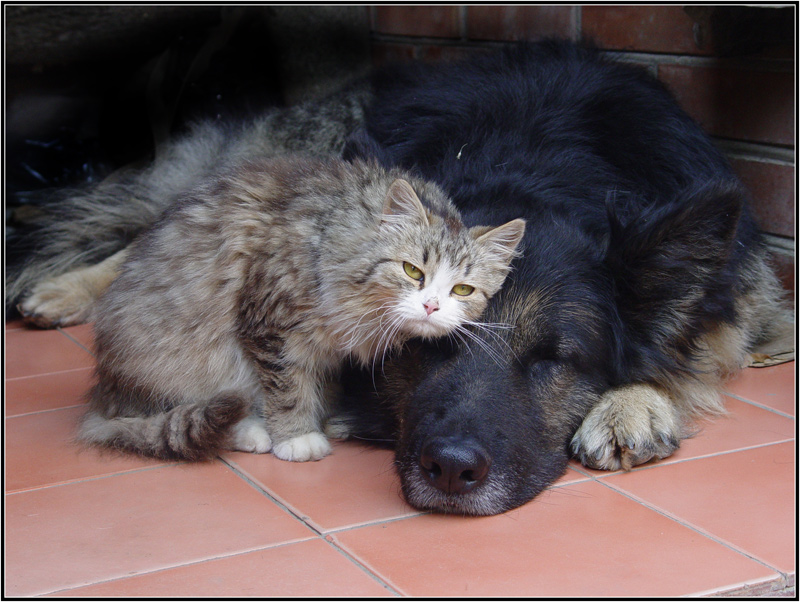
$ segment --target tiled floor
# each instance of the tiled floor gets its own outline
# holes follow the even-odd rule
[[[72,443],[73,431],[91,375],[91,328],[84,326],[55,331],[32,331],[13,323],[6,327],[5,467],[5,595],[106,596],[366,596],[668,596],[743,593],[747,595],[794,595],[796,518],[795,467],[795,362],[769,368],[747,370],[727,386],[729,416],[703,424],[702,432],[667,460],[626,473],[604,473],[588,470],[575,463],[553,487],[524,507],[493,518],[466,518],[419,513],[402,502],[390,452],[337,442],[333,455],[316,463],[294,464],[263,456],[227,452],[213,462],[196,465],[147,461],[81,449]]]

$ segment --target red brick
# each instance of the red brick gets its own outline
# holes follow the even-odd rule
[[[581,23],[583,38],[594,42],[600,47],[610,49],[686,54],[707,54],[708,51],[698,47],[695,42],[693,30],[694,22],[680,6],[584,6],[582,10]]]
[[[578,7],[560,6],[468,6],[467,11],[467,35],[470,39],[493,40],[529,40],[551,36],[574,39],[576,33],[575,22],[575,13]]]
[[[737,173],[752,194],[753,198],[753,210],[761,229],[767,232],[790,237],[794,237],[795,203],[795,190],[794,179],[795,171],[793,166],[743,159],[732,159],[731,163]]]
[[[479,47],[461,46],[446,46],[422,45],[418,48],[417,55],[418,58],[425,61],[450,61],[463,59],[478,53],[483,53],[492,52],[492,49]]]
[[[415,46],[410,44],[378,43],[371,44],[371,57],[373,66],[380,66],[389,63],[410,61],[415,58]]]
[[[373,19],[373,31],[384,34],[429,37],[457,38],[461,36],[459,6],[379,6],[374,8]]]
[[[701,124],[710,134],[725,138],[792,146],[795,120],[794,101],[794,86],[792,73],[725,68],[678,65],[660,65],[657,75],[671,90],[685,110]]]

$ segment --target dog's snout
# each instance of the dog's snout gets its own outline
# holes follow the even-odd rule
[[[427,440],[423,446],[420,456],[420,464],[423,473],[429,482],[437,488],[445,492],[458,494],[470,491],[480,484],[488,476],[491,458],[484,448],[474,440],[457,437],[434,437]]]

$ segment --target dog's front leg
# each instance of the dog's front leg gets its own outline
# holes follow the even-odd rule
[[[573,453],[587,467],[604,470],[629,469],[652,459],[660,459],[670,456],[679,446],[680,440],[685,437],[684,430],[674,405],[665,392],[648,384],[633,384],[607,391],[587,415],[574,436],[571,445]]]

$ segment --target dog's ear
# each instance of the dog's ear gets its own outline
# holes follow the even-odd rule
[[[737,184],[714,184],[687,193],[680,201],[620,217],[614,206],[608,203],[610,230],[606,262],[615,284],[615,295],[620,316],[633,337],[645,345],[669,346],[678,351],[688,352],[696,335],[702,332],[704,322],[713,315],[715,319],[732,319],[732,296],[733,270],[728,269],[744,205],[745,193]]]

